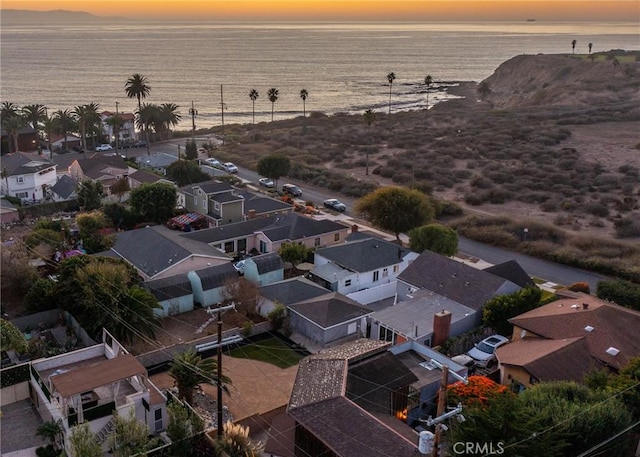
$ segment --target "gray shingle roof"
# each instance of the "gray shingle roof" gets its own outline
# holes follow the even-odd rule
[[[68,199],[75,193],[77,183],[74,179],[67,175],[60,175],[56,183],[51,187],[52,191],[63,199]]]
[[[387,266],[400,263],[405,255],[411,252],[410,250],[389,242],[378,239],[368,238],[315,250],[316,254],[325,258],[352,271],[361,272],[372,271]]]
[[[167,180],[160,176],[150,172],[143,170],[137,170],[128,176],[131,179],[141,183],[153,183],[157,182],[161,180]]]
[[[489,267],[484,269],[484,271],[491,273],[501,278],[506,279],[523,288],[528,287],[532,287],[536,285],[532,278],[528,275],[516,260],[511,260],[506,262]]]
[[[260,287],[260,295],[274,302],[277,302],[285,306],[305,300],[327,294],[330,291],[305,278],[301,277],[297,277]]]
[[[239,193],[245,200],[245,212],[254,211],[257,215],[279,211],[293,211],[293,206],[291,205],[276,199],[244,191]]]
[[[320,327],[324,329],[343,323],[347,322],[372,313],[370,309],[339,293],[334,292],[329,294],[289,305],[289,309],[305,317]]]
[[[192,294],[192,290],[191,283],[186,274],[181,274],[175,276],[153,280],[144,283],[144,287],[152,293],[158,301],[164,301]]]
[[[190,232],[182,235],[186,238],[199,241],[205,243],[214,243],[226,240],[230,240],[249,236],[253,234],[257,231],[271,224],[274,216],[270,217],[252,219],[242,222],[226,224],[222,226]]]
[[[210,267],[199,270],[195,272],[202,282],[203,289],[205,291],[218,288],[224,286],[227,280],[238,280],[238,274],[231,262],[224,264]]]
[[[290,213],[284,216],[275,217],[272,224],[268,227],[265,227],[262,231],[267,238],[274,242],[281,241],[293,241],[321,235],[338,231],[345,230],[345,225],[327,219],[317,220],[294,213]]]
[[[271,272],[280,270],[284,268],[284,263],[281,257],[277,253],[273,252],[274,253],[269,253],[252,257],[251,256],[251,260],[256,264],[259,274],[263,274]]]
[[[227,182],[223,182],[214,180],[204,182],[194,185],[184,186],[192,190],[198,188],[207,194],[227,193],[232,191],[235,189],[232,185]]]
[[[113,175],[118,174],[108,170],[115,168],[118,170],[128,170],[128,166],[122,157],[118,155],[111,155],[107,156],[105,155],[95,154],[87,158],[78,159],[77,161],[84,175],[92,179],[98,179],[106,174]]]
[[[407,268],[400,273],[398,279],[419,289],[429,290],[476,310],[480,309],[499,290],[506,280],[483,270],[479,270],[457,261],[430,251],[423,251]]]
[[[8,176],[31,174],[35,173],[39,171],[57,166],[54,163],[42,157],[35,158],[18,152],[18,153],[7,154],[2,157],[2,167],[7,169]]]
[[[178,242],[180,238],[167,228],[162,226],[155,226],[117,233],[115,245],[110,249],[150,277],[152,277],[195,254],[223,259],[227,257],[218,250],[204,243],[184,242]]]

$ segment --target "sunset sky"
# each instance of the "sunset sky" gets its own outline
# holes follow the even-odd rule
[[[140,19],[190,19],[230,21],[290,20],[311,21],[352,20],[415,21],[470,20],[489,21],[534,19],[549,21],[617,21],[640,22],[640,2],[636,0],[619,0],[615,1],[601,0],[544,0],[540,1],[518,0],[504,1],[482,0],[169,0],[2,0],[2,9],[23,9],[44,11],[58,9],[87,12],[100,16],[119,16]]]

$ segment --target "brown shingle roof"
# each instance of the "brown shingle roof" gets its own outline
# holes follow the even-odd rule
[[[539,336],[549,339],[559,339],[579,337],[586,337],[589,353],[596,359],[614,368],[619,369],[626,365],[632,357],[640,356],[640,338],[638,338],[638,329],[640,329],[640,312],[609,303],[590,295],[580,293],[574,298],[569,298],[558,300],[513,318],[508,321],[520,328]],[[615,356],[605,353],[611,346],[621,351]],[[587,326],[593,329],[587,332]]]
[[[77,368],[50,377],[54,390],[58,392],[63,397],[68,397],[78,394],[91,391],[96,388],[124,379],[137,375],[146,375],[146,370],[136,359],[132,354],[125,354],[115,358],[102,360],[96,362],[90,365]]]

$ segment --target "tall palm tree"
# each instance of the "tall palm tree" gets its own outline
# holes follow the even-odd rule
[[[370,143],[366,153],[366,175],[370,174],[369,173],[369,154],[372,144],[371,127],[375,120],[376,114],[373,109],[366,109],[363,115],[364,120],[368,127],[369,131],[369,141]]]
[[[306,89],[302,89],[300,92],[300,96],[303,102],[303,117],[306,117],[306,100],[308,97],[308,92]]]
[[[577,43],[577,40],[573,39],[575,40],[572,40],[571,45],[572,43],[572,54],[576,53],[575,52],[575,48]]]
[[[202,383],[208,383],[213,385],[217,385],[217,369],[218,365],[216,360],[212,358],[206,359],[202,359],[193,348],[189,348],[185,352],[175,355],[173,360],[170,365],[169,375],[173,378],[178,389],[178,397],[193,405],[193,392],[196,386]],[[231,380],[227,377],[223,375],[221,379],[222,384],[231,384]]]
[[[126,82],[125,87],[125,92],[128,98],[136,98],[138,105],[138,113],[140,112],[142,107],[141,100],[145,98],[150,94],[151,88],[148,83],[148,79],[144,76],[138,73],[136,73],[129,78]]]
[[[0,121],[2,126],[7,130],[9,138],[9,152],[14,152],[18,150],[17,136],[19,133],[20,128],[24,127],[24,121],[20,115],[20,109],[13,103],[5,101],[2,104],[0,108]]]
[[[391,99],[392,87],[393,83],[396,78],[396,76],[394,72],[390,72],[387,76],[387,81],[388,79],[390,89],[389,90],[389,115],[391,112]]]
[[[270,88],[267,93],[269,99],[272,104],[272,116],[271,120],[273,123],[274,117],[274,112],[275,102],[277,101],[279,93],[277,88]]]
[[[256,100],[259,96],[258,91],[255,89],[251,89],[250,93],[249,91],[249,96],[252,102],[252,123],[255,124],[255,102]]]
[[[433,81],[433,79],[431,75],[427,75],[424,80],[424,84],[426,85],[426,96],[427,96],[426,101],[427,107],[426,105],[427,111],[429,108],[429,94],[430,86],[432,85]]]
[[[36,132],[39,139],[40,137],[40,133],[41,128],[40,124],[44,119],[46,115],[46,107],[41,104],[30,104],[32,105],[27,105],[22,108],[22,112],[23,116],[27,122],[31,125]]]
[[[123,127],[125,123],[124,119],[118,114],[116,114],[107,118],[104,122],[107,126],[109,126],[115,138],[116,146],[116,153],[118,152],[119,144],[119,140],[120,132]]]
[[[45,117],[42,122],[42,128],[45,135],[46,135],[47,145],[51,155],[50,158],[51,160],[53,155],[52,148],[52,144],[51,140],[58,127],[58,124],[56,120],[53,116],[49,116],[45,115]]]
[[[67,137],[70,131],[75,120],[73,115],[70,110],[66,109],[67,110],[58,110],[53,113],[54,118],[56,122],[57,128],[63,135],[63,152],[68,152],[67,143]]]
[[[80,132],[82,148],[85,150],[87,149],[87,134],[89,130],[96,130],[92,128],[102,121],[98,112],[100,106],[96,103],[89,103],[91,104],[80,105],[76,106],[71,113],[77,120]]]
[[[178,104],[170,103],[163,103],[159,108],[159,117],[158,121],[162,131],[164,133],[165,139],[168,139],[171,128],[179,124],[181,117],[180,113],[178,112],[179,108]]]
[[[154,104],[143,103],[138,112],[138,118],[136,121],[136,125],[139,130],[144,131],[147,145],[147,154],[151,155],[150,154],[150,130],[152,126],[156,126],[158,124],[159,116],[159,107]]]

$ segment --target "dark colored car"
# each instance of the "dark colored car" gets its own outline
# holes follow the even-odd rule
[[[336,199],[328,199],[323,202],[325,208],[331,209],[340,212],[344,212],[346,209],[346,205],[338,200]]]
[[[302,195],[302,191],[298,186],[291,184],[283,184],[282,189],[283,193],[290,195],[294,197],[298,197]]]
[[[147,141],[145,140],[139,140],[133,143],[133,147],[137,148],[142,147],[146,147],[147,145]]]

